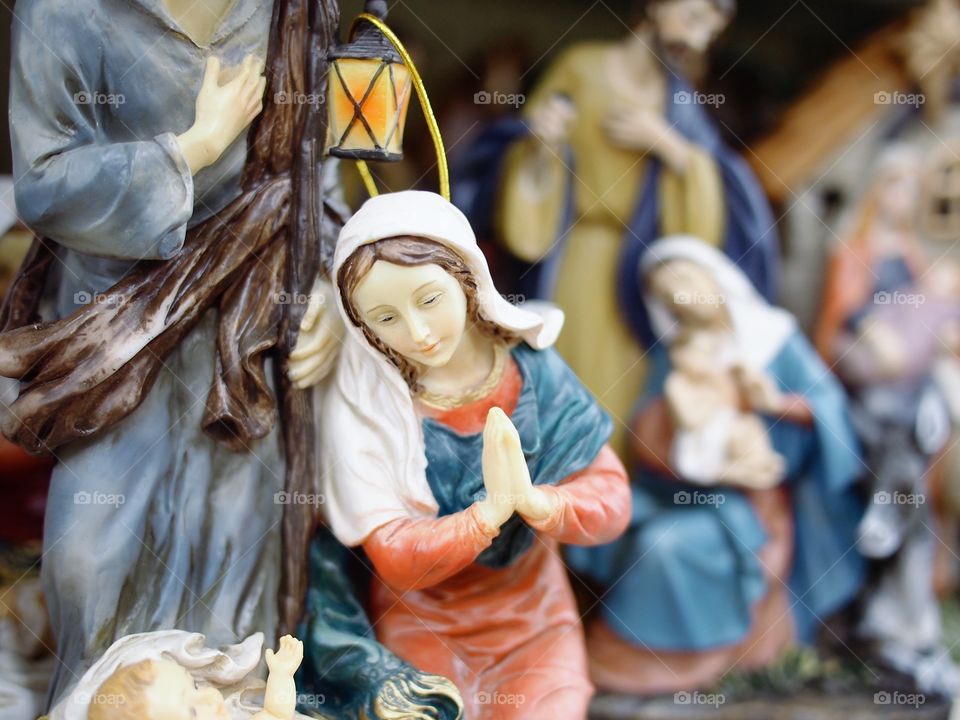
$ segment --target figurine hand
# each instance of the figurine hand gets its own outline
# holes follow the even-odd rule
[[[735,371],[740,388],[749,407],[754,411],[775,416],[782,412],[786,404],[786,397],[779,389],[771,377],[763,372],[742,366],[738,366]]]
[[[550,149],[554,151],[566,142],[569,136],[576,118],[576,109],[570,100],[562,94],[555,94],[532,111],[530,122],[530,128],[534,136]]]
[[[270,672],[292,677],[300,666],[303,658],[303,645],[301,641],[289,635],[284,635],[279,642],[279,648],[275,654],[269,647],[265,653],[265,660]]]
[[[556,509],[556,501],[553,495],[536,486],[532,485],[518,498],[517,512],[525,518],[534,521],[543,521],[553,516]]]
[[[533,485],[518,433],[511,421],[504,415],[507,425],[503,429],[504,459],[510,469],[515,499],[516,511],[526,518],[537,521],[545,520],[553,514],[555,507],[555,499],[551,494]]]
[[[776,486],[783,480],[785,473],[785,462],[781,456],[774,454],[764,457],[738,459],[730,461],[724,469],[722,476],[722,482],[752,490],[768,489]]]
[[[343,336],[343,324],[339,314],[336,310],[332,284],[327,281],[318,279],[311,293],[308,308],[302,319],[296,344],[288,359],[287,373],[296,388],[304,389],[312,386],[328,375],[336,361]]]
[[[638,151],[642,153],[653,152],[675,169],[681,169],[686,163],[688,144],[671,126],[660,112],[633,107],[615,111],[608,116],[604,124],[604,129],[609,140],[616,146],[629,150]]]
[[[222,69],[219,58],[211,57],[207,62],[201,88],[196,100],[194,124],[187,132],[177,138],[193,173],[216,162],[225,149],[235,140],[262,110],[262,99],[267,79],[261,75],[264,67],[263,62],[249,54],[239,68]]]
[[[516,496],[512,474],[514,469],[508,448],[511,438],[511,433],[516,434],[514,426],[501,408],[495,406],[488,413],[483,435],[482,468],[486,497],[480,504],[482,512],[490,523],[499,527],[512,516],[516,508]]]

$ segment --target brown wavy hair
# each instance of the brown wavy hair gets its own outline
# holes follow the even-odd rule
[[[458,280],[466,298],[468,322],[490,338],[510,343],[516,341],[517,336],[483,317],[479,307],[479,291],[476,279],[461,256],[442,243],[418,236],[394,236],[364,245],[355,250],[339,269],[337,279],[341,300],[350,321],[362,331],[367,341],[387,358],[400,372],[412,393],[417,394],[421,389],[417,367],[398,353],[385,345],[361,318],[352,301],[352,293],[378,260],[409,267],[435,264]]]

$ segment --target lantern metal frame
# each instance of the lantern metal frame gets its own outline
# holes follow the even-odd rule
[[[436,152],[440,194],[446,199],[450,200],[449,172],[443,143],[439,128],[422,79],[409,53],[396,35],[380,18],[368,12],[363,12],[354,19],[348,33],[348,42],[352,41],[361,23],[368,23],[380,31],[396,51],[410,74],[412,85],[421,106]],[[359,102],[349,92],[350,100],[354,105],[354,117],[347,125],[346,134],[358,118],[367,132],[376,143],[377,141],[371,127],[363,116],[362,107],[384,69],[391,62],[390,58],[381,57],[383,63],[376,73]],[[368,193],[371,197],[380,194],[365,159],[361,158],[354,161]],[[337,67],[338,76],[341,86],[346,90],[345,80]],[[392,138],[400,124],[398,119],[391,131],[388,141]],[[371,152],[369,159],[382,159]],[[391,87],[396,87],[393,76],[390,77]],[[365,57],[375,60],[374,54]]]

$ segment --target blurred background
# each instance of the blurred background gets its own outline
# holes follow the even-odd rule
[[[894,140],[907,142],[927,158],[921,213],[925,216],[924,250],[929,260],[954,259],[960,239],[960,112],[956,111],[953,81],[960,66],[960,7],[952,0],[740,0],[735,17],[704,58],[685,70],[698,88],[720,99],[708,111],[728,145],[750,163],[770,201],[779,227],[784,261],[782,301],[811,335],[817,322],[830,254],[848,229],[868,185],[869,174],[881,150]],[[636,19],[630,0],[487,0],[397,0],[389,4],[388,22],[408,47],[426,83],[452,166],[492,120],[523,110],[524,101],[560,51],[579,41],[617,39],[629,33]],[[0,437],[0,591],[34,571],[40,545],[48,461],[29,458]],[[421,112],[410,110],[401,163],[371,167],[382,190],[436,189],[436,160]],[[16,221],[9,135],[0,132],[0,297],[29,247],[30,233]],[[0,105],[7,116],[10,33],[16,17],[12,0],[0,0]],[[808,676],[830,674],[822,668],[809,670],[802,657],[764,680],[781,691]],[[944,587],[952,598],[958,558],[954,512],[943,543]],[[945,644],[954,649],[960,642],[955,601],[947,600]],[[343,185],[351,205],[362,199],[361,183],[351,167],[343,164]],[[343,27],[364,8],[361,0],[342,0]],[[755,717],[771,717],[761,708]],[[960,509],[960,491],[953,503]]]

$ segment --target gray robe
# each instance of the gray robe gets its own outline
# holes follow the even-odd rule
[[[281,511],[276,495],[283,488],[284,466],[277,428],[243,453],[232,452],[201,433],[200,422],[214,369],[216,314],[212,309],[171,355],[143,405],[103,434],[62,447],[52,480],[46,517],[42,574],[60,659],[50,698],[61,696],[114,640],[126,634],[174,628],[205,633],[210,645],[238,642],[257,630],[272,635],[276,623]],[[137,260],[170,258],[182,248],[187,228],[215,214],[238,195],[247,139],[242,135],[216,163],[192,177],[174,139],[191,125],[206,58],[216,54],[226,66],[239,63],[248,52],[266,58],[272,3],[267,0],[237,0],[207,47],[198,47],[178,29],[160,0],[21,0],[15,6],[10,114],[18,212],[31,229],[58,242],[60,263],[47,288],[51,317],[61,317],[115,283]]]

